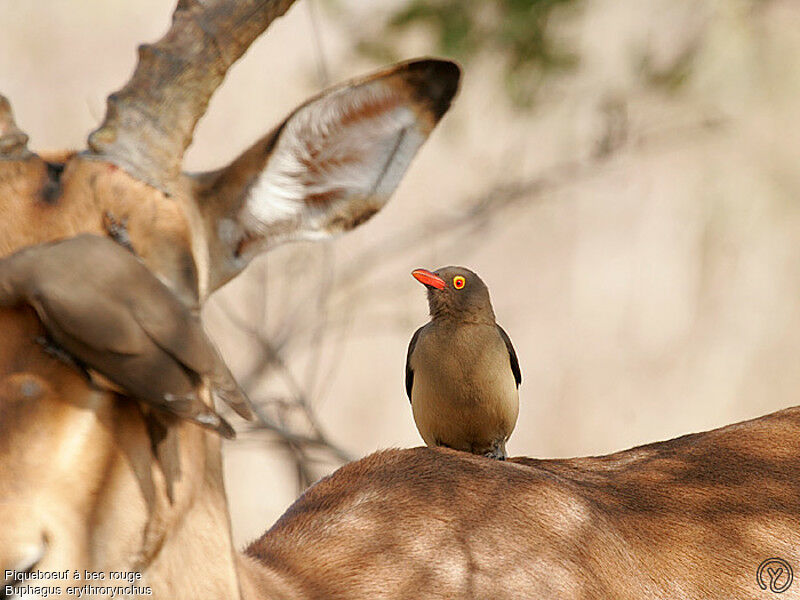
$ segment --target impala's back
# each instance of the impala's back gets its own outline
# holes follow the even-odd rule
[[[293,587],[297,598],[559,599],[676,600],[769,598],[779,590],[783,599],[800,597],[789,570],[800,564],[800,482],[795,447],[800,435],[800,409],[791,409],[759,419],[601,457],[558,460],[512,459],[504,463],[449,450],[424,448],[385,451],[346,466],[307,491],[262,538],[249,545],[247,555],[271,566],[275,578]]]

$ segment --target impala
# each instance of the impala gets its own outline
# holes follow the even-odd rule
[[[43,330],[31,308],[0,309],[0,507],[0,599],[14,598],[13,584],[31,585],[24,573],[62,573],[67,579],[37,582],[44,586],[93,586],[135,584],[144,596],[168,599],[225,598],[301,599],[322,598],[593,598],[755,598],[786,590],[783,598],[800,597],[786,570],[800,563],[799,409],[791,409],[744,423],[602,457],[561,460],[512,459],[503,463],[445,449],[389,450],[352,463],[310,488],[265,535],[240,552],[233,547],[217,437],[189,423],[176,423],[182,475],[169,498],[137,403],[90,387],[78,373],[44,353],[34,340]],[[46,157],[28,151],[26,135],[15,125],[8,102],[0,96],[0,257],[27,246],[86,232],[103,233],[107,213],[126,221],[132,246],[152,272],[192,309],[241,271],[253,256],[287,240],[321,238],[359,226],[384,205],[417,150],[448,107],[458,85],[458,69],[447,61],[425,60],[402,64],[312,98],[227,166],[215,172],[188,175],[180,170],[196,124],[228,68],[293,0],[179,0],[170,30],[157,44],[141,46],[138,65],[128,85],[109,97],[107,115],[82,152]]]

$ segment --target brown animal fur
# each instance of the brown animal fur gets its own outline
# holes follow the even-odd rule
[[[307,491],[262,538],[248,546],[246,554],[270,567],[278,580],[293,586],[294,598],[417,598],[658,599],[741,598],[760,597],[755,575],[760,562],[774,555],[798,565],[797,531],[800,526],[800,484],[795,447],[800,433],[800,409],[793,408],[747,422],[600,457],[553,460],[515,458],[503,463],[440,448],[383,451],[346,466]],[[784,597],[797,598],[799,593],[790,589]]]
[[[758,598],[754,574],[760,560],[777,555],[797,565],[800,498],[796,441],[800,436],[800,409],[791,409],[748,422],[600,458],[546,461],[515,459],[502,463],[443,449],[392,450],[376,454],[347,466],[310,489],[270,530],[243,553],[233,551],[218,438],[191,424],[177,423],[182,474],[170,504],[138,404],[123,397],[90,389],[80,375],[44,353],[33,340],[44,332],[31,308],[0,309],[0,568],[140,570],[156,598],[588,598]],[[127,222],[134,249],[185,303],[198,308],[211,291],[241,271],[250,255],[239,250],[260,247],[252,232],[231,228],[226,239],[219,235],[219,220],[239,214],[244,191],[270,156],[269,135],[226,171],[192,177],[175,173],[192,127],[225,69],[199,65],[214,76],[195,98],[186,98],[182,86],[157,87],[173,55],[149,77],[145,66],[134,79],[148,83],[123,95],[92,142],[106,154],[41,157],[29,153],[4,101],[0,103],[0,257],[24,246],[86,232],[101,232],[105,212]],[[137,118],[115,146],[114,131],[122,111],[149,104],[148,87],[178,95],[177,111],[193,105],[162,174],[152,172],[157,146],[136,166],[123,150],[136,146]],[[378,76],[415,115],[416,133],[425,137],[450,104],[458,79],[456,67],[431,62],[397,67]],[[180,30],[208,7],[198,24],[224,12],[221,1],[180,0],[181,15],[165,38],[197,57],[198,49]],[[357,225],[387,198],[354,198],[330,211],[327,232]],[[262,27],[289,2],[254,0],[241,7],[270,14],[253,22]],[[226,49],[224,36],[202,47],[229,53],[220,63],[230,64],[256,33],[249,27],[246,40]],[[158,60],[151,48],[144,50],[140,67]],[[797,585],[781,598],[798,598]]]

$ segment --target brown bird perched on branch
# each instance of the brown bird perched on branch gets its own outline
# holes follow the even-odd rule
[[[130,396],[161,411],[195,422],[228,438],[234,438],[234,429],[213,408],[212,395],[221,398],[246,420],[253,417],[250,403],[205,333],[199,319],[133,254],[107,237],[85,234],[73,238],[26,248],[0,261],[0,306],[6,307],[27,304],[34,308],[51,339],[42,343],[50,352],[79,369],[96,385]]]
[[[411,274],[427,288],[431,321],[415,332],[408,348],[405,383],[417,427],[427,446],[444,446],[502,460],[506,457],[505,445],[516,424],[519,407],[518,388],[521,382],[521,373],[516,353],[507,334],[496,322],[487,287],[478,275],[466,268],[449,266],[432,272],[417,268]]]

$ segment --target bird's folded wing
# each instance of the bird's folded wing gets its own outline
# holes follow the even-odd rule
[[[252,405],[246,395],[241,389],[212,342],[207,336],[199,319],[181,306],[170,306],[166,304],[138,303],[133,306],[132,313],[135,319],[153,342],[187,368],[208,379],[211,384],[212,392],[228,404],[242,417],[249,420],[253,418]]]
[[[405,385],[408,398],[411,402],[411,395],[413,386],[414,374],[411,364],[411,358],[417,343],[420,333],[424,327],[424,326],[416,330],[411,339],[409,344],[405,369]]]
[[[154,343],[190,370],[202,374],[208,374],[213,372],[217,358],[216,351],[206,334],[198,318],[190,313],[177,298],[160,295],[156,298],[145,298],[131,304],[131,315],[139,326]]]
[[[500,325],[496,326],[505,344],[509,354],[510,363],[511,369],[514,375],[517,387],[521,384],[522,380],[521,370],[515,350],[509,337]]]
[[[97,351],[131,355],[141,353],[145,345],[142,332],[136,322],[123,310],[119,310],[106,299],[94,297],[88,304],[85,297],[80,294],[68,293],[50,293],[43,291],[35,295],[31,303],[48,330],[54,329]]]

